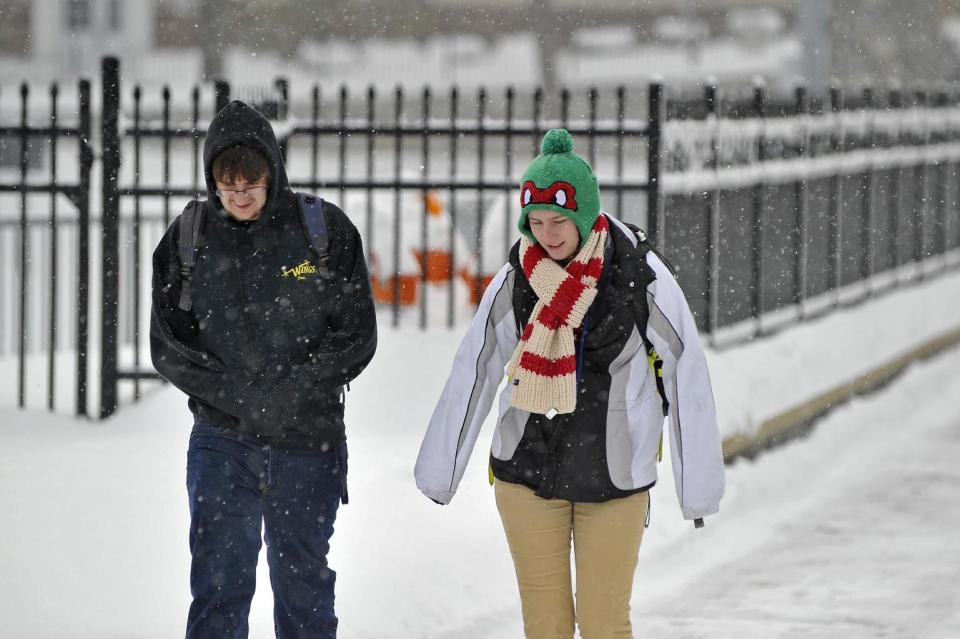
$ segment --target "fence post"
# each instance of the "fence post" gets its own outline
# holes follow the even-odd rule
[[[279,120],[286,120],[289,114],[289,82],[288,78],[282,77],[276,77],[274,83],[275,87],[279,95],[278,111],[277,116]]]
[[[458,128],[459,90],[455,84],[450,90],[449,109],[450,135],[448,153],[449,161],[448,178],[452,184],[458,174],[458,143],[459,137]],[[449,241],[451,249],[451,265],[456,264],[457,257],[456,246],[454,236],[457,231],[457,191],[453,187],[450,191],[450,207],[449,211],[451,228],[450,227]],[[450,274],[447,313],[447,328],[453,328],[455,320],[454,293],[454,279]]]
[[[706,289],[708,298],[707,329],[711,345],[716,345],[716,333],[719,327],[720,255],[720,187],[715,183],[713,188],[707,195],[707,214],[706,218],[708,231]],[[704,86],[704,101],[707,108],[707,118],[713,118],[713,125],[717,124],[721,115],[719,90],[716,82]],[[704,168],[715,173],[719,166],[719,142],[715,128],[711,138],[708,166]]]
[[[427,307],[429,272],[429,261],[431,252],[428,235],[429,215],[430,217],[428,194],[428,190],[424,184],[421,190],[420,195],[422,200],[420,237],[421,261],[421,275],[419,289],[420,298],[419,319],[419,325],[422,331],[427,328]],[[430,123],[430,108],[431,94],[430,89],[427,85],[422,92],[422,112],[421,155],[420,159],[421,167],[421,183],[428,181],[430,169],[429,162],[429,139],[428,130]]]
[[[119,235],[119,200],[118,177],[120,160],[119,115],[120,88],[119,63],[116,57],[107,57],[102,60],[102,107],[101,130],[102,154],[102,314],[100,419],[108,417],[116,410],[118,377],[117,362]]]
[[[79,104],[80,114],[79,129],[80,137],[78,153],[79,157],[78,230],[78,264],[76,345],[77,361],[76,415],[87,416],[87,362],[89,342],[88,334],[89,306],[89,240],[91,169],[94,160],[94,156],[90,140],[92,132],[91,113],[91,86],[89,80],[81,80],[79,86]]]
[[[483,263],[483,237],[485,202],[483,184],[485,180],[486,151],[485,122],[487,102],[487,94],[484,86],[479,86],[477,97],[478,106],[477,113],[477,140],[476,144],[477,154],[478,179],[477,198],[477,227],[476,242],[477,270],[475,279],[472,285],[475,289],[478,307],[484,290],[484,274],[488,266]],[[497,264],[490,271],[496,273]]]
[[[902,235],[902,215],[903,167],[897,163],[893,168],[893,184],[890,192],[893,233],[895,240],[891,245],[892,259],[892,268],[894,273],[893,286],[900,285],[900,268],[903,262],[903,254],[900,239]],[[888,95],[888,109],[897,111],[898,122],[902,117],[903,95],[899,89],[892,89]],[[893,138],[887,142],[892,146],[902,145],[902,133],[899,129]]]
[[[376,252],[374,248],[376,230],[374,224],[373,212],[374,208],[373,197],[373,190],[370,184],[370,177],[374,175],[375,158],[376,104],[376,88],[371,84],[367,89],[366,97],[367,103],[367,128],[370,133],[366,140],[366,170],[367,182],[365,191],[366,207],[365,215],[366,233],[364,240],[367,245],[367,257],[368,263],[372,263],[372,259]],[[343,163],[340,167],[341,175],[341,184],[343,179]]]
[[[214,83],[215,103],[214,108],[215,112],[218,112],[228,105],[230,98],[230,84],[224,80],[216,80]]]
[[[839,291],[842,285],[843,247],[842,243],[843,191],[843,174],[838,170],[832,181],[832,191],[829,209],[830,213],[830,275],[832,291],[831,296],[833,306],[837,306],[840,301]],[[840,119],[844,108],[844,96],[840,87],[832,87],[829,92],[832,116],[834,120],[831,129],[831,152],[841,159],[844,151],[844,142]]]
[[[763,246],[764,240],[764,217],[766,184],[761,180],[753,189],[752,200],[752,218],[751,241],[753,245],[752,250],[752,292],[751,299],[752,315],[755,321],[754,334],[762,333],[761,317],[763,312],[764,256]],[[762,122],[765,116],[766,97],[764,87],[759,84],[754,87],[752,110],[751,115]],[[762,129],[756,140],[757,165],[762,167],[765,160],[766,150],[765,134]]]
[[[29,166],[29,130],[28,107],[29,86],[25,81],[20,88],[20,117],[18,161],[19,170],[20,216],[19,230],[20,234],[19,292],[18,351],[18,408],[24,408],[26,404],[26,370],[28,322],[28,291],[30,255],[29,236],[27,175]]]
[[[947,178],[949,167],[946,159],[942,159],[937,163],[936,178],[936,195],[934,199],[936,206],[935,238],[938,244],[934,249],[940,258],[939,271],[946,269],[947,265],[945,259],[948,248],[947,240],[949,227],[947,222],[948,208],[948,191]],[[935,105],[941,113],[950,106],[946,92],[941,90],[936,96]],[[936,144],[943,144],[949,140],[949,130],[941,129],[936,138]]]
[[[798,315],[801,319],[804,315],[804,304],[807,289],[808,223],[808,180],[801,179],[796,182],[795,190],[796,206],[796,236],[795,253],[796,257],[795,268],[795,284],[793,302],[797,307]],[[810,108],[808,92],[806,86],[798,86],[795,90],[795,105],[797,116],[802,117],[809,114]],[[803,123],[800,136],[798,156],[801,160],[809,154],[810,139],[808,125]]]
[[[647,128],[648,150],[647,211],[647,234],[654,246],[661,250],[664,248],[664,234],[663,230],[661,189],[660,178],[661,172],[662,128],[666,120],[666,104],[664,96],[664,87],[662,83],[656,82],[650,84],[648,90],[648,123]]]
[[[869,297],[873,292],[872,280],[875,269],[875,261],[874,257],[875,249],[876,219],[876,199],[875,194],[877,182],[875,170],[875,166],[872,162],[867,166],[864,200],[863,204],[865,208],[863,218],[865,226],[864,238],[865,244],[864,254],[860,269],[860,279],[866,283],[866,293]],[[863,92],[863,107],[869,114],[869,123],[867,131],[867,149],[874,149],[876,144],[874,115],[875,105],[874,92],[872,88],[866,88]]]
[[[47,407],[49,411],[53,411],[55,407],[56,387],[56,355],[58,302],[58,238],[57,197],[56,193],[51,193],[49,222],[50,228],[50,259],[49,263],[50,279],[48,305],[50,312],[48,331],[47,372]],[[58,135],[58,111],[59,85],[55,81],[50,88],[50,123],[51,133],[49,138],[51,167],[50,172],[52,185],[58,184],[57,159]]]
[[[401,238],[402,228],[401,203],[402,191],[401,187],[402,177],[403,147],[402,121],[404,97],[403,87],[398,84],[395,88],[394,95],[394,152],[393,215],[392,262],[391,272],[393,277],[391,281],[392,297],[391,303],[392,311],[392,327],[399,327],[402,275],[401,254],[402,247]],[[341,171],[345,171],[346,134],[341,136]],[[345,104],[342,104],[341,116],[345,115]],[[345,181],[341,177],[341,184]],[[342,116],[341,123],[345,122]]]
[[[289,110],[289,82],[287,78],[279,77],[274,80],[274,85],[279,95],[277,110],[277,117],[278,121],[284,121],[287,119]],[[289,141],[290,134],[286,132],[278,141],[282,158],[286,163],[288,155]]]
[[[913,220],[915,229],[914,248],[914,260],[918,266],[916,273],[917,278],[921,280],[925,278],[927,266],[926,259],[928,255],[927,248],[927,239],[928,233],[933,226],[930,222],[931,182],[929,161],[925,159],[916,169],[919,173],[920,201],[914,208]],[[923,123],[922,130],[919,134],[922,148],[927,149],[930,144],[929,110],[930,106],[929,93],[925,90],[917,90],[914,95],[914,104],[920,111]]]

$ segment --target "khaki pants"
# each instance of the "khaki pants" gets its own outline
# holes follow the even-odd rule
[[[634,573],[643,532],[649,496],[646,492],[602,503],[576,503],[537,497],[530,488],[498,480],[495,484],[496,500],[516,569],[521,600],[526,639],[573,639],[575,618],[583,639],[632,638],[629,608]],[[576,614],[571,587],[570,550],[571,534],[573,539],[576,567]]]

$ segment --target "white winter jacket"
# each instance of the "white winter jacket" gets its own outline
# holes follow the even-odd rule
[[[594,323],[596,332],[608,331],[603,343],[591,348],[590,335],[585,342],[586,358],[603,356],[583,371],[584,386],[591,390],[579,400],[567,430],[563,456],[557,463],[562,486],[583,476],[588,467],[600,463],[613,492],[646,489],[656,482],[658,453],[665,419],[656,380],[636,324],[604,309]],[[714,402],[706,362],[695,323],[682,292],[673,275],[652,250],[644,258],[656,277],[645,289],[649,315],[645,336],[663,362],[663,380],[669,406],[667,418],[676,490],[684,518],[698,519],[717,512],[724,489],[724,470]],[[459,347],[450,374],[429,423],[415,467],[416,484],[424,494],[440,503],[449,503],[457,490],[467,463],[504,376],[504,370],[520,339],[513,288],[526,283],[523,273],[508,262],[493,278]],[[511,473],[511,463],[528,452],[526,445],[539,425],[555,429],[558,423],[510,406],[511,385],[506,384],[499,394],[499,415],[491,446],[491,464],[495,474]],[[633,251],[638,257],[636,234],[610,215],[611,235],[624,255]],[[618,299],[632,294],[636,279],[628,271],[610,283],[607,304],[616,309]],[[598,436],[576,438],[592,428]],[[586,449],[596,440],[593,453]],[[611,343],[611,331],[619,337]],[[617,323],[604,328],[604,321]],[[586,456],[577,461],[581,449]]]

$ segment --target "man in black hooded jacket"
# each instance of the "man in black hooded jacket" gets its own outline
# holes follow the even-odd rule
[[[195,420],[188,450],[187,481],[190,508],[191,586],[193,600],[188,617],[187,637],[247,637],[247,622],[263,528],[275,604],[277,637],[335,637],[334,574],[326,559],[338,505],[346,502],[346,442],[343,418],[344,387],[367,366],[376,349],[376,321],[362,245],[356,228],[339,208],[324,201],[323,212],[330,250],[323,269],[305,231],[296,194],[290,189],[276,136],[266,118],[240,101],[233,101],[215,116],[206,135],[203,157],[208,196],[203,213],[203,233],[190,281],[192,309],[179,308],[183,279],[178,251],[180,217],[170,226],[154,253],[151,347],[153,363],[162,376],[185,393]]]

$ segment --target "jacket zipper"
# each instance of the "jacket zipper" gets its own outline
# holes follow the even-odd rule
[[[582,378],[582,370],[585,347],[585,341],[588,331],[588,318],[585,317],[582,325],[577,352],[576,379],[576,385],[578,393],[579,393]]]

